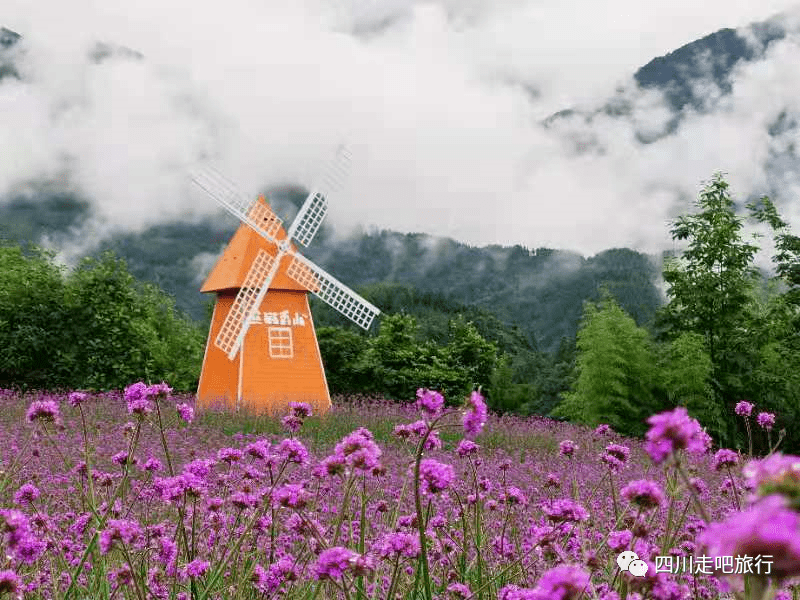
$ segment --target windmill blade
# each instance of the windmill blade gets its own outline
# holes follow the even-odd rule
[[[253,201],[249,200],[240,193],[234,184],[219,172],[209,167],[192,171],[191,178],[195,184],[213,198],[232,214],[250,226],[261,235],[270,242],[277,243],[276,236],[282,222],[261,197]]]
[[[339,145],[337,149],[334,157],[327,166],[322,177],[321,188],[327,192],[334,192],[340,190],[345,179],[349,173],[352,158],[352,154],[345,145]]]
[[[316,295],[328,304],[366,330],[369,328],[374,318],[381,313],[379,309],[309,260],[295,253],[291,262],[286,272],[289,277]]]
[[[240,348],[252,321],[260,307],[278,267],[282,253],[275,257],[271,256],[266,250],[261,249],[254,260],[215,340],[215,345],[229,356],[232,361]]]
[[[325,195],[339,190],[350,169],[351,154],[345,146],[341,145],[337,149],[335,156],[326,168],[322,177],[322,184],[311,191],[294,220],[288,232],[288,236],[304,246],[308,246],[319,228],[328,210],[328,202]]]
[[[319,228],[327,212],[328,206],[327,200],[320,192],[312,191],[309,195],[298,213],[289,230],[288,237],[298,242],[304,246],[308,246]]]

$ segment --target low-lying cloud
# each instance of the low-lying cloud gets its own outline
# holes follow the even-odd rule
[[[762,60],[743,65],[734,73],[732,94],[719,97],[711,113],[686,112],[677,131],[650,144],[641,141],[663,132],[672,115],[660,93],[635,89],[631,74],[647,61],[722,27],[739,27],[793,7],[789,1],[635,2],[631,0],[581,1],[566,10],[557,0],[445,0],[425,3],[406,0],[307,0],[295,3],[229,1],[223,6],[192,2],[74,2],[7,0],[0,9],[0,23],[25,35],[16,61],[23,80],[4,79],[0,87],[0,198],[37,180],[58,181],[91,200],[95,217],[86,227],[101,236],[120,229],[139,230],[155,222],[214,214],[218,206],[189,185],[186,172],[196,163],[208,160],[249,193],[286,180],[312,183],[338,143],[344,139],[354,152],[353,169],[343,189],[333,197],[329,219],[341,230],[356,225],[431,233],[473,244],[516,244],[572,249],[587,254],[624,245],[650,252],[672,247],[667,223],[688,205],[715,170],[726,171],[736,197],[771,193],[794,226],[800,225],[800,172],[791,153],[800,136],[797,127],[771,137],[766,130],[783,113],[800,115],[800,42],[796,33],[772,44]],[[628,118],[599,114],[588,124],[580,115],[541,125],[550,114],[569,107],[598,108],[618,92],[633,105]],[[98,40],[139,51],[143,60],[126,51],[94,63],[86,58]],[[709,97],[716,93],[709,78]]]

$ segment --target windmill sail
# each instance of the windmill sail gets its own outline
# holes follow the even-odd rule
[[[288,236],[304,246],[308,246],[319,228],[327,212],[328,206],[326,198],[319,192],[312,192],[305,201],[294,221],[288,233]]]
[[[366,330],[369,328],[376,315],[380,314],[380,310],[362,297],[309,260],[300,255],[295,254],[286,272],[287,275],[313,293],[325,302]]]
[[[255,314],[259,309],[277,269],[279,262],[262,248],[255,258],[216,338],[215,345],[227,354],[229,359],[233,359],[239,350],[249,327]]]
[[[275,237],[281,225],[281,221],[261,197],[253,201],[247,200],[238,190],[235,185],[217,171],[209,167],[193,171],[191,177],[194,183],[222,205],[229,212],[250,226],[270,242],[277,243]]]

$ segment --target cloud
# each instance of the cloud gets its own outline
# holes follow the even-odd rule
[[[724,26],[742,26],[791,7],[791,1],[635,2],[631,0],[577,1],[567,10],[557,0],[445,0],[425,3],[406,0],[306,0],[294,3],[230,1],[223,5],[182,1],[161,2],[6,0],[0,20],[25,36],[20,66],[24,81],[3,80],[0,93],[0,196],[35,179],[59,180],[90,200],[96,214],[90,226],[98,237],[172,219],[191,219],[216,212],[216,205],[188,185],[186,173],[198,160],[209,160],[249,193],[280,182],[313,182],[337,143],[345,139],[354,153],[353,170],[342,191],[331,198],[330,220],[340,229],[358,225],[431,233],[475,244],[518,244],[572,249],[588,254],[619,245],[653,251],[670,246],[667,222],[685,207],[715,170],[726,170],[738,197],[774,188],[786,195],[797,191],[797,175],[771,172],[766,164],[776,153],[786,155],[798,132],[794,129],[771,139],[765,129],[787,108],[797,110],[800,85],[795,69],[800,47],[793,36],[771,45],[763,60],[736,71],[731,96],[717,99],[721,108],[710,114],[687,113],[676,133],[647,145],[640,140],[664,130],[671,116],[660,95],[634,89],[630,75],[648,60]],[[601,106],[621,85],[632,112],[627,118],[598,114],[589,124],[576,117],[545,129],[540,121],[555,111],[574,106]],[[96,63],[86,58],[98,40],[140,51],[144,60],[123,52]],[[789,213],[790,221],[800,225],[800,214]]]

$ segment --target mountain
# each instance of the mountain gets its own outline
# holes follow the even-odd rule
[[[683,120],[692,112],[703,114],[712,113],[724,98],[733,92],[732,80],[735,70],[745,64],[760,60],[775,42],[785,39],[792,31],[779,17],[764,22],[753,24],[739,31],[725,28],[683,46],[664,56],[656,57],[633,74],[633,86],[621,86],[614,97],[596,108],[569,108],[553,114],[542,122],[546,127],[553,128],[566,119],[582,121],[589,126],[599,116],[611,116],[622,119],[631,118],[639,93],[654,90],[662,93],[672,114],[661,131],[637,131],[637,140],[644,144],[650,144],[676,132]],[[777,128],[786,126],[786,119],[784,115],[770,127],[770,135],[778,134]],[[575,148],[579,152],[591,150],[591,146],[583,145]]]

